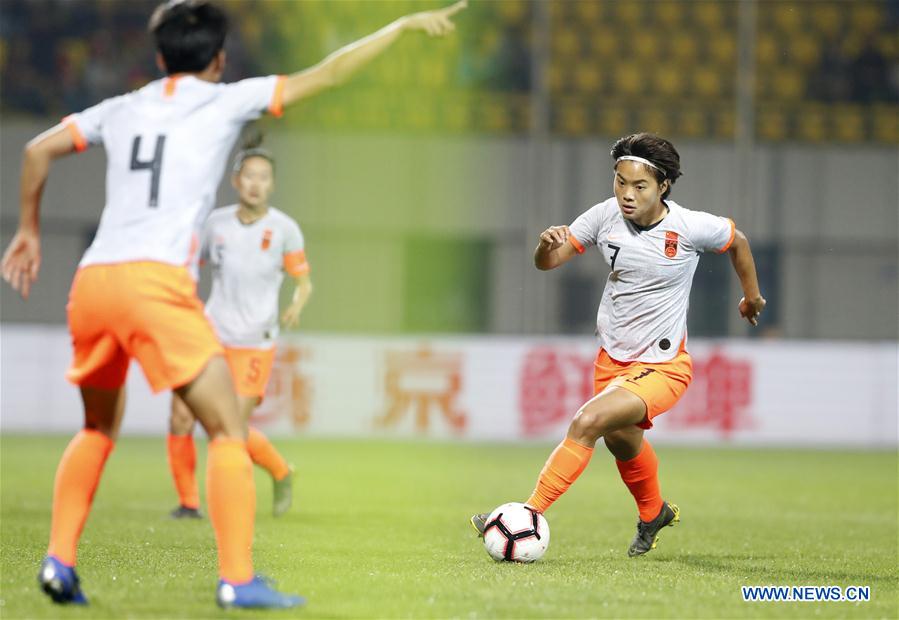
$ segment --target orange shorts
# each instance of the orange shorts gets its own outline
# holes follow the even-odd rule
[[[138,360],[153,391],[158,392],[180,387],[192,381],[205,367],[212,356],[223,353],[223,349],[204,314],[203,305],[196,294],[196,284],[186,268],[157,262],[142,261],[114,264],[92,265],[79,269],[75,275],[67,304],[68,320],[75,355],[65,377],[77,385],[114,390],[124,384],[131,358]]]
[[[230,369],[236,393],[240,396],[250,397],[257,396],[261,399],[264,395],[272,370],[275,354],[275,348],[267,349],[254,349],[225,347],[225,354],[228,365]]]
[[[646,418],[636,426],[645,429],[653,428],[652,418],[671,409],[685,392],[692,379],[692,361],[690,355],[683,349],[671,360],[659,363],[631,362],[618,362],[612,358],[601,348],[597,355],[594,366],[594,394],[598,394],[610,385],[625,389],[635,394],[643,400],[647,409]]]

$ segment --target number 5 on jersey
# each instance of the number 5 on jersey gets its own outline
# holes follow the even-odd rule
[[[138,159],[142,137],[136,135],[132,144],[130,169],[136,171],[148,170],[151,172],[150,183],[150,189],[148,206],[155,209],[158,205],[158,196],[160,176],[163,156],[163,152],[166,136],[164,135],[157,135],[153,159],[148,161],[142,161]]]

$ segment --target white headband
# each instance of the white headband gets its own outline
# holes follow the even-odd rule
[[[618,158],[615,162],[619,162],[623,160],[633,161],[638,162],[644,164],[661,172],[667,176],[664,170],[650,161],[646,159],[641,157],[628,155],[625,155]]]

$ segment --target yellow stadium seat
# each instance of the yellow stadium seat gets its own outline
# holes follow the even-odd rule
[[[585,62],[580,62],[575,65],[573,80],[576,93],[592,95],[599,91],[602,84],[603,70],[597,63]]]
[[[602,29],[604,30],[597,30],[591,34],[588,40],[590,54],[599,59],[611,59],[616,57],[620,52],[620,40],[618,34],[612,30]]]
[[[712,118],[713,122],[713,136],[720,139],[734,139],[736,131],[735,112],[734,107],[723,107],[715,110]]]
[[[705,0],[692,3],[694,22],[707,32],[712,32],[719,29],[723,24],[725,17],[725,9],[729,3],[712,0]]]
[[[705,66],[697,66],[692,71],[692,85],[694,93],[699,96],[705,98],[716,98],[722,96],[722,84],[720,72],[713,67]]]
[[[695,33],[687,31],[681,31],[672,34],[669,40],[669,56],[685,64],[689,64],[694,62],[698,55],[698,43]]]
[[[797,32],[802,28],[803,16],[808,11],[808,7],[802,7],[803,3],[797,2],[790,2],[779,1],[775,2],[762,2],[759,7],[759,11],[772,11],[771,17],[774,26],[784,34],[791,35]]]
[[[571,58],[580,56],[580,41],[579,32],[571,28],[558,28],[552,33],[551,40],[551,52],[554,56]]]
[[[687,96],[689,90],[687,81],[678,67],[670,63],[655,65],[651,84],[654,92],[656,95],[667,98],[681,98]]]
[[[815,66],[819,62],[821,54],[821,49],[820,40],[809,34],[795,34],[787,40],[787,48],[790,59],[800,66],[806,68]]]
[[[619,104],[608,104],[598,107],[593,113],[596,119],[596,125],[600,134],[611,136],[621,136],[633,128],[629,122],[629,110],[626,106]]]
[[[620,62],[614,68],[614,72],[612,77],[615,91],[618,95],[625,97],[634,96],[641,94],[645,86],[646,78],[642,66],[638,64],[630,62]]]
[[[602,3],[598,0],[579,0],[575,2],[571,2],[573,10],[574,17],[579,25],[583,27],[591,27],[597,24],[601,23],[602,12]]]
[[[756,54],[756,61],[760,69],[764,69],[782,64],[782,59],[779,42],[777,38],[773,33],[767,32],[762,32],[757,35],[755,52]]]
[[[570,84],[568,76],[570,61],[553,58],[548,65],[545,76],[547,87],[551,93],[561,93],[570,90]]]
[[[681,27],[687,13],[689,5],[682,0],[663,0],[653,4],[651,10],[658,24],[668,31]]]
[[[658,33],[650,30],[637,30],[631,36],[627,37],[629,50],[632,50],[635,56],[645,61],[654,62],[658,62],[660,55]]]
[[[644,16],[644,7],[646,3],[641,0],[617,0],[613,3],[614,19],[621,26],[638,27]]]
[[[641,130],[663,136],[672,134],[672,123],[667,109],[661,106],[655,105],[641,109],[637,113],[637,125]]]
[[[885,17],[882,10],[882,3],[861,0],[857,0],[851,5],[850,12],[850,22],[852,29],[856,34],[863,35],[869,35],[873,33],[879,28]]]
[[[709,59],[720,66],[732,67],[736,62],[736,41],[733,32],[729,30],[723,30],[710,35],[708,39]]]
[[[556,127],[557,131],[570,136],[578,136],[587,134],[590,128],[590,121],[588,111],[585,105],[580,100],[575,99],[561,102],[557,107]]]
[[[820,142],[825,140],[828,136],[826,107],[821,105],[813,104],[808,104],[800,109],[796,117],[796,134],[799,139],[814,142]]]
[[[704,110],[692,106],[681,108],[679,115],[677,126],[677,134],[684,137],[701,137],[707,134],[706,124],[707,118]]]
[[[779,108],[767,108],[759,111],[756,118],[757,132],[758,136],[763,139],[773,141],[780,141],[785,139],[787,135],[787,117],[785,111]]]
[[[774,98],[781,100],[799,100],[804,96],[806,87],[803,75],[800,71],[792,68],[784,68],[774,71],[772,83],[772,94]]]
[[[861,107],[856,105],[835,105],[830,107],[830,113],[832,118],[833,132],[833,136],[836,140],[844,142],[859,142],[865,139],[865,117]]]
[[[809,16],[811,22],[812,30],[827,40],[832,40],[842,31],[845,26],[845,14],[844,10],[849,4],[845,2],[829,2],[827,3],[816,3],[814,10],[810,11]]]
[[[525,22],[528,17],[528,6],[524,0],[503,0],[500,2],[496,3],[498,16],[503,23],[508,25],[517,26]]]
[[[893,105],[884,104],[873,106],[872,131],[872,136],[875,140],[885,143],[899,145],[899,105]]]

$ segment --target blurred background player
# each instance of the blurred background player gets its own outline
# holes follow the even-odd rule
[[[261,135],[246,143],[235,159],[232,182],[239,196],[239,203],[214,210],[205,224],[202,242],[202,258],[212,265],[213,284],[206,306],[207,315],[225,348],[225,355],[237,393],[241,420],[248,421],[255,407],[261,403],[273,366],[278,328],[278,296],[285,272],[296,280],[291,302],[280,319],[289,327],[296,325],[312,290],[309,265],[305,256],[303,235],[297,223],[283,212],[269,206],[268,200],[274,188],[274,158],[268,150],[260,147]],[[180,504],[171,514],[176,518],[199,518],[199,491],[195,473],[196,453],[193,437],[195,418],[182,398],[173,392],[168,444],[168,457]],[[287,511],[292,503],[293,469],[262,432],[248,426],[247,450],[252,461],[266,470],[273,478],[273,513],[277,517]]]
[[[754,260],[747,240],[730,219],[687,209],[668,199],[673,184],[681,174],[679,155],[672,143],[653,134],[639,133],[619,139],[612,148],[615,195],[580,215],[571,226],[552,226],[541,233],[534,259],[538,270],[553,270],[595,245],[611,269],[597,314],[597,332],[600,348],[594,364],[594,396],[578,410],[562,443],[552,452],[539,476],[535,490],[525,503],[543,513],[569,488],[588,465],[599,437],[614,456],[622,479],[636,501],[639,513],[637,532],[628,550],[628,556],[640,556],[655,547],[659,530],[680,520],[678,507],[663,500],[658,479],[658,461],[650,443],[644,439],[644,431],[653,427],[653,418],[671,409],[685,392],[692,378],[692,363],[687,348],[687,314],[691,284],[702,251],[728,252],[744,293],[738,305],[740,314],[754,326],[765,304],[758,285]],[[475,514],[470,521],[482,536],[486,526],[487,514]]]
[[[270,76],[221,85],[227,18],[221,10],[202,0],[160,4],[148,24],[157,44],[157,64],[169,76],[128,94],[112,98],[68,118],[27,143],[21,176],[19,227],[3,257],[3,278],[26,298],[41,266],[39,205],[52,160],[100,143],[107,151],[107,200],[96,236],[82,259],[71,288],[68,315],[75,357],[66,378],[80,386],[85,414],[84,429],[73,438],[60,461],[55,480],[49,549],[37,576],[43,591],[58,603],[87,604],[75,570],[77,544],[105,464],[116,439],[124,411],[124,383],[131,358],[138,358],[153,391],[174,390],[186,403],[209,435],[207,499],[219,553],[218,604],[227,607],[292,607],[304,603],[302,597],[279,594],[253,572],[251,553],[254,526],[255,492],[245,433],[223,351],[204,313],[189,266],[194,262],[200,227],[208,215],[229,152],[245,123],[268,111],[277,116],[285,106],[339,84],[410,30],[441,36],[455,29],[449,18],[466,6],[462,2],[444,9],[405,16],[369,36],[339,50],[315,66],[287,77]]]

